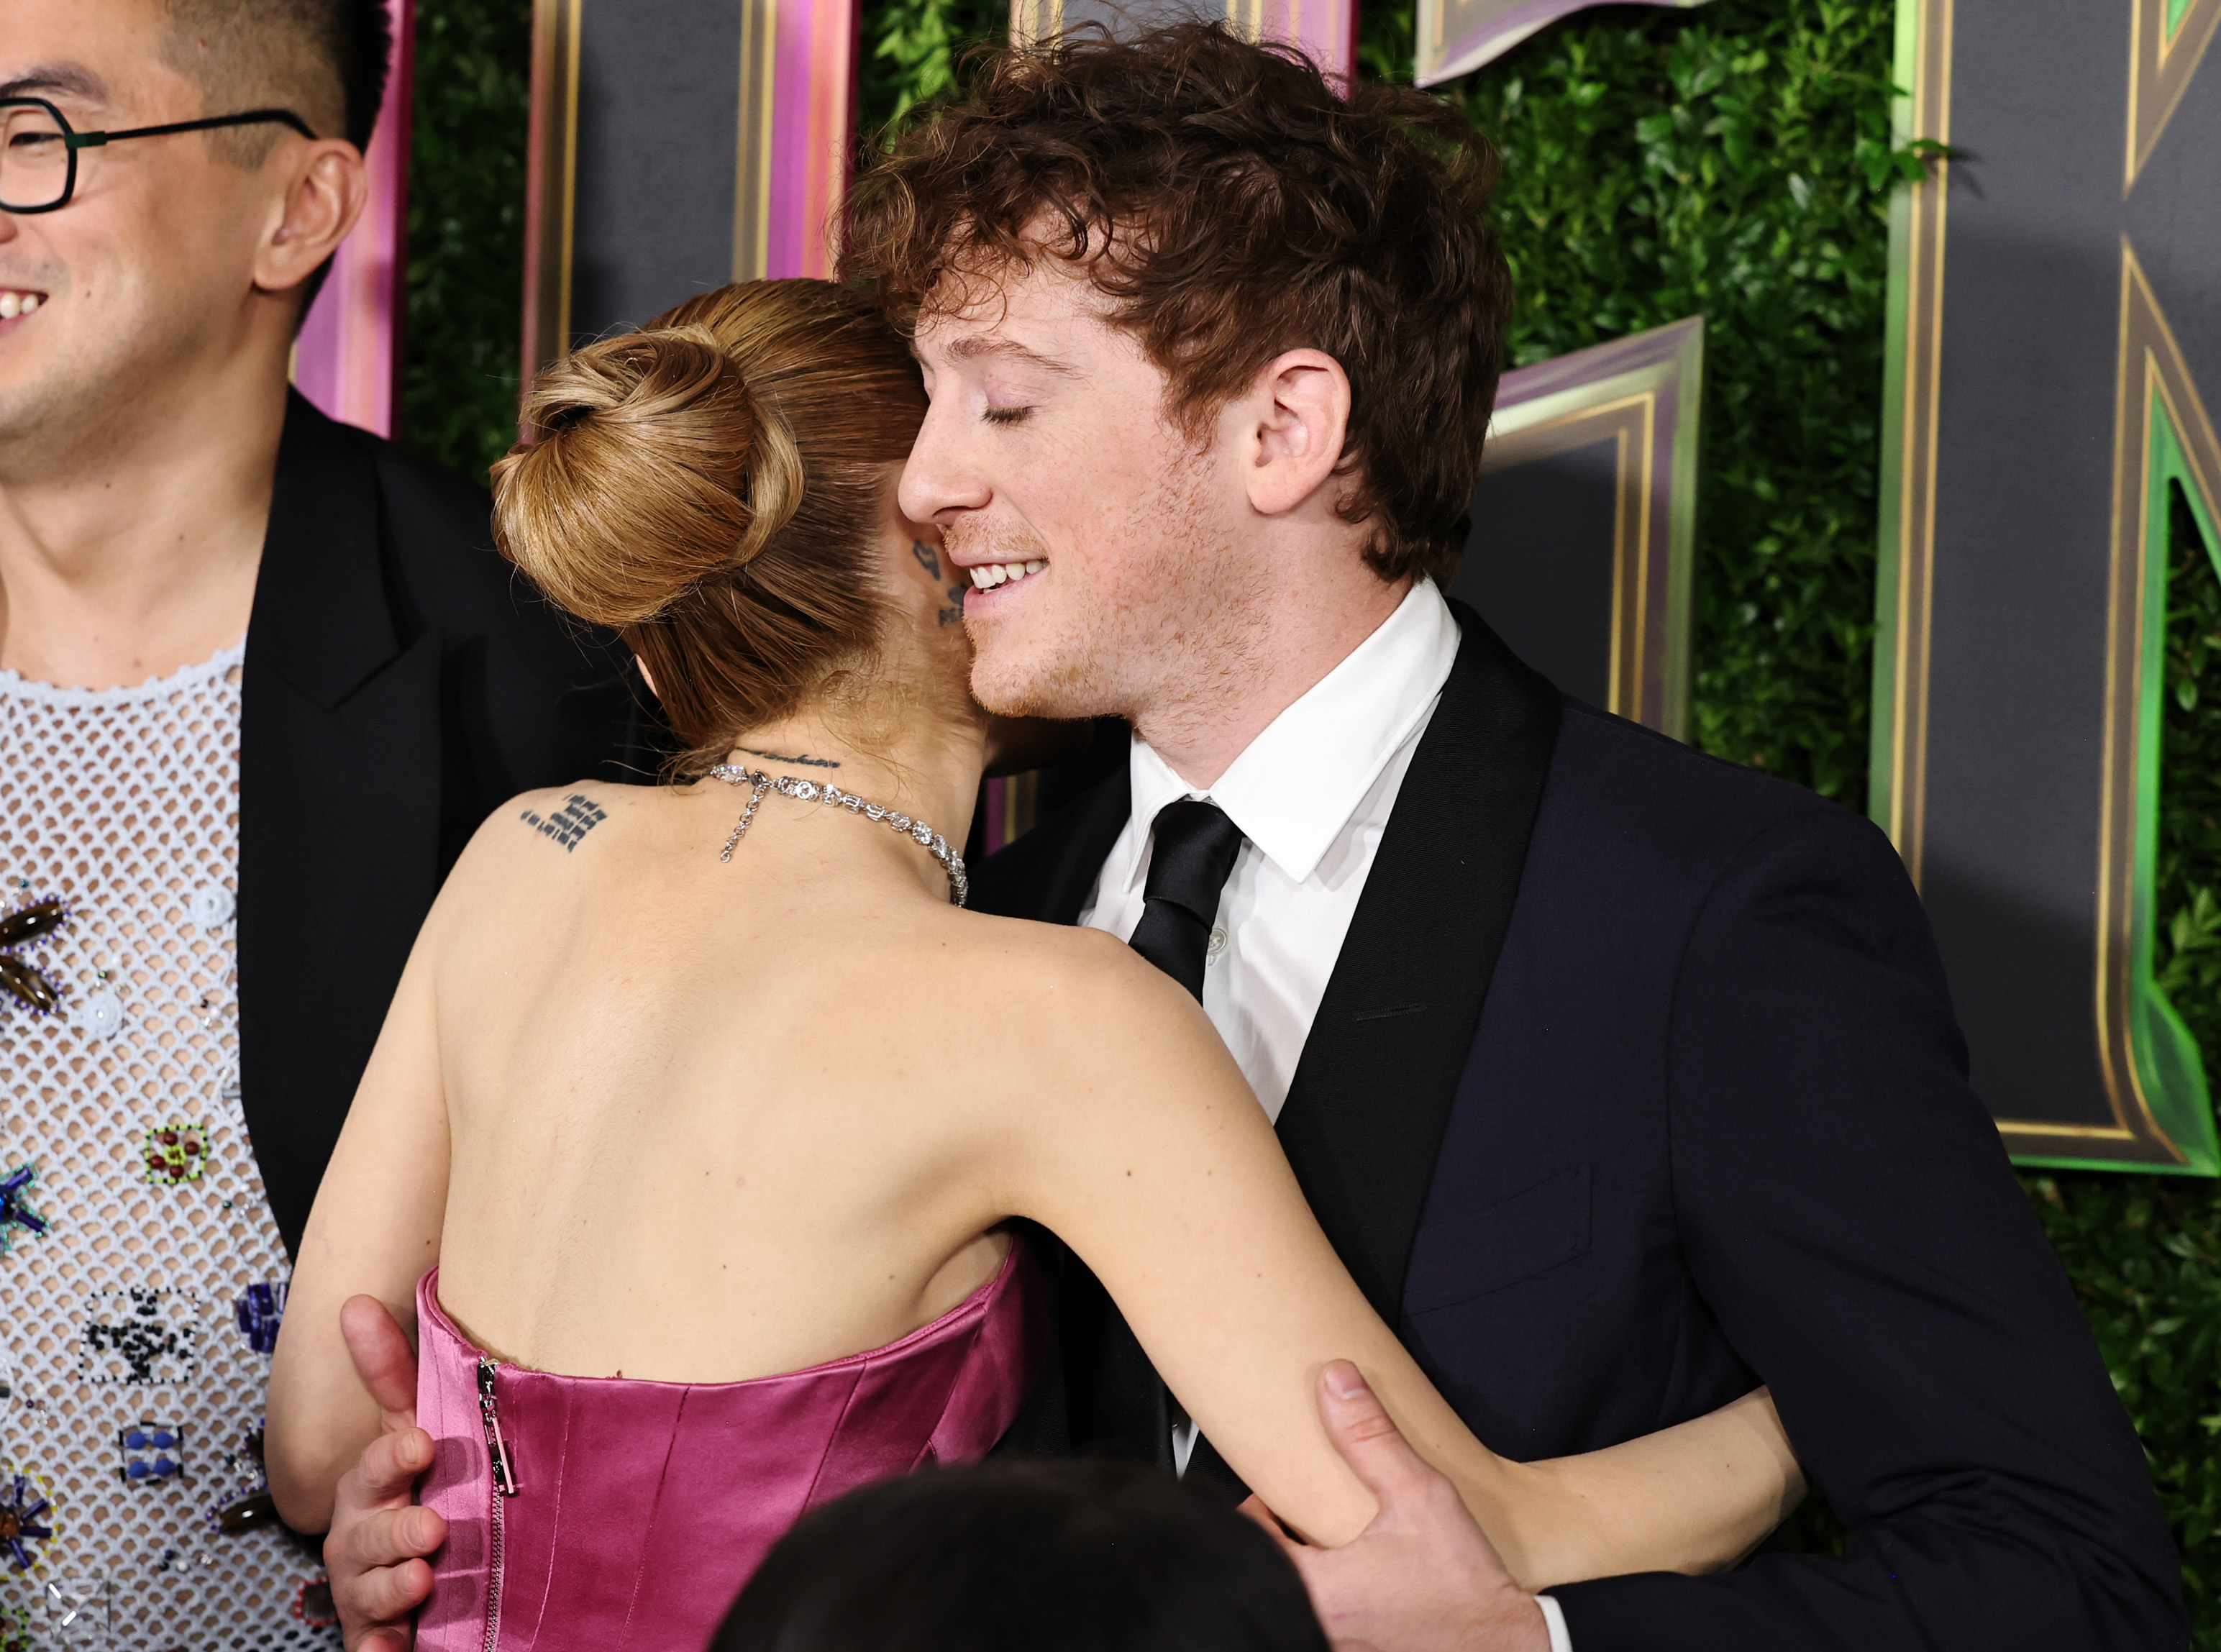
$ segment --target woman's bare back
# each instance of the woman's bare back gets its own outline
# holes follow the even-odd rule
[[[588,785],[521,798],[479,830],[425,925],[310,1222],[272,1386],[273,1483],[289,1512],[314,1524],[341,1469],[377,1424],[334,1334],[341,1301],[366,1291],[407,1317],[417,1279],[437,1264],[441,1305],[471,1342],[516,1364],[561,1375],[723,1383],[800,1370],[893,1342],[949,1311],[994,1276],[1008,1248],[998,1225],[1023,1216],[1056,1232],[1101,1279],[1171,1389],[1234,1467],[1286,1519],[1328,1542],[1354,1536],[1375,1505],[1318,1430],[1311,1385],[1329,1359],[1354,1358],[1417,1449],[1451,1474],[1520,1578],[1539,1584],[1623,1569],[1720,1563],[1770,1527],[1796,1471],[1762,1395],[1683,1428],[1559,1465],[1517,1466],[1485,1452],[1365,1302],[1316,1225],[1257,1102],[1193,999],[1110,936],[957,911],[917,846],[839,810],[766,808],[729,863],[717,858],[741,799],[713,784],[679,791]]]
[[[799,1368],[892,1342],[948,1310],[992,1277],[1009,1244],[986,1170],[1006,1107],[1040,1086],[1020,1018],[1066,961],[1104,950],[1102,937],[967,914],[854,866],[868,823],[791,805],[764,811],[730,863],[717,855],[742,795],[711,783],[683,791],[590,785],[519,801],[512,830],[491,822],[458,869],[429,963],[453,1147],[441,1272],[446,1306],[479,1342],[529,1367],[563,1373],[722,1382]],[[545,833],[531,822],[564,817],[569,829]]]

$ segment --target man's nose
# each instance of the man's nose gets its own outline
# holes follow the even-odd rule
[[[993,492],[984,472],[967,450],[962,422],[947,405],[929,408],[899,480],[898,504],[904,516],[917,522],[938,522],[943,511],[979,508],[987,504]]]

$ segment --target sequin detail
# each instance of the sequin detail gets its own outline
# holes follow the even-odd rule
[[[235,648],[169,678],[124,690],[52,689],[0,671],[0,911],[52,897],[68,903],[69,921],[35,945],[35,965],[58,988],[61,1013],[40,1016],[0,992],[0,1168],[36,1166],[16,1203],[49,1225],[43,1234],[0,1219],[13,1399],[0,1404],[0,1476],[34,1470],[55,1536],[3,1604],[28,1606],[38,1648],[98,1643],[105,1652],[338,1652],[339,1635],[291,1615],[299,1581],[315,1564],[272,1518],[222,1517],[232,1503],[268,1496],[243,1441],[264,1411],[271,1358],[235,1317],[253,1285],[285,1282],[291,1267],[263,1190],[238,1087],[237,941],[239,738],[243,650]],[[182,1442],[181,1467],[131,1480],[119,1432],[147,1424]],[[149,1186],[147,1129],[175,1123],[199,1130],[203,1153],[169,1153]],[[47,1598],[49,1583],[80,1602]]]
[[[339,1620],[328,1578],[322,1574],[302,1581],[297,1589],[291,1609],[294,1617],[307,1624],[320,1627],[337,1626]]]
[[[51,1540],[54,1532],[45,1522],[51,1506],[48,1499],[26,1475],[19,1473],[8,1477],[6,1489],[0,1492],[0,1550],[5,1553],[14,1571],[27,1572],[36,1563],[33,1545]]]
[[[38,1173],[34,1166],[27,1163],[15,1166],[0,1182],[0,1256],[5,1256],[12,1247],[18,1230],[36,1236],[47,1232],[47,1222],[28,1204],[28,1195]]]
[[[282,1282],[251,1284],[234,1305],[235,1322],[251,1347],[259,1354],[273,1354],[290,1286]]]
[[[27,1010],[38,1014],[53,1013],[60,1003],[59,991],[47,975],[20,954],[36,946],[63,925],[69,915],[66,901],[50,898],[28,904],[0,918],[0,989]]]

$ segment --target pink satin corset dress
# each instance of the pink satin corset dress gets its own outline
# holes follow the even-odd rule
[[[1012,1423],[1037,1373],[1046,1335],[1040,1275],[1020,1243],[993,1280],[947,1315],[891,1345],[805,1370],[743,1382],[704,1385],[548,1374],[494,1361],[468,1342],[439,1307],[435,1269],[419,1281],[418,1421],[435,1439],[435,1458],[418,1495],[449,1523],[416,1635],[419,1652],[700,1652],[740,1588],[779,1537],[808,1511],[859,1486],[925,1466],[979,1459]]]

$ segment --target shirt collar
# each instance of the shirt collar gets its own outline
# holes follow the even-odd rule
[[[1329,673],[1279,715],[1206,792],[1191,786],[1137,735],[1130,749],[1129,769],[1135,820],[1144,827],[1165,804],[1185,797],[1207,798],[1219,805],[1250,842],[1292,881],[1309,879],[1392,758],[1424,721],[1450,672],[1460,642],[1460,627],[1436,585],[1418,580],[1391,616]]]

